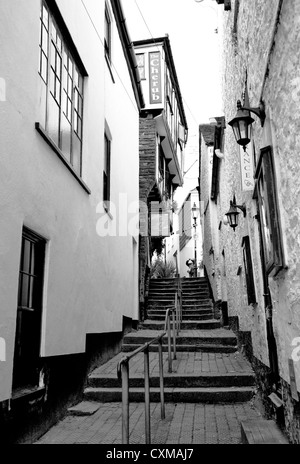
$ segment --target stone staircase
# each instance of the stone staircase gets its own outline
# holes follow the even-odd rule
[[[182,279],[183,311],[183,320],[182,329],[177,340],[177,358],[173,363],[173,373],[168,373],[167,356],[164,352],[165,402],[217,403],[242,402],[250,400],[253,394],[254,374],[250,365],[237,350],[237,340],[235,334],[230,330],[220,327],[220,322],[214,318],[212,302],[209,297],[208,285],[204,278]],[[125,355],[159,335],[164,329],[164,324],[166,309],[174,304],[177,283],[175,279],[152,279],[150,286],[147,313],[147,317],[140,330],[129,333],[124,338],[122,352],[107,363],[94,371],[88,378],[88,384],[84,394],[85,400],[106,402],[121,401],[122,395],[121,382],[117,377],[117,364]],[[144,367],[143,352],[130,361],[130,401],[139,402],[144,400],[144,380],[143,371]],[[158,351],[158,345],[150,345],[150,370],[151,402],[160,402],[159,386]],[[168,352],[167,339],[164,338],[163,351]]]

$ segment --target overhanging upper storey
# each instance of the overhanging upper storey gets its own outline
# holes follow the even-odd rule
[[[161,146],[168,164],[170,172],[173,177],[173,184],[181,186],[183,182],[183,162],[184,150],[187,140],[188,128],[180,90],[170,44],[169,37],[166,35],[165,37],[134,42],[134,46],[140,75],[142,88],[145,102],[144,112],[151,113],[155,116],[157,133],[162,138]]]

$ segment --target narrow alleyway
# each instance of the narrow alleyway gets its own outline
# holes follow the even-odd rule
[[[250,364],[237,350],[237,342],[235,334],[230,330],[220,327],[220,322],[214,318],[213,309],[205,279],[183,279],[183,326],[177,341],[177,358],[173,364],[173,373],[168,373],[167,345],[164,345],[164,362],[166,418],[161,420],[160,415],[159,374],[157,346],[151,346],[150,358],[151,412],[151,436],[152,444],[241,444],[241,420],[260,418],[259,413],[253,406],[251,401],[254,393],[254,375]],[[122,424],[121,384],[117,377],[117,365],[126,352],[130,352],[162,332],[166,308],[173,304],[176,281],[172,279],[159,279],[151,281],[148,306],[148,318],[144,323],[142,329],[125,335],[122,352],[105,364],[99,367],[89,376],[82,403],[69,410],[69,415],[56,425],[36,443],[40,444],[72,443],[105,444],[121,444]],[[144,355],[141,353],[130,361],[130,444],[145,444],[145,439],[143,390]]]

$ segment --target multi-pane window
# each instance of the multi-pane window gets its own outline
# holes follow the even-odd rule
[[[277,196],[272,151],[270,146],[262,148],[255,175],[256,181],[256,185],[253,198],[257,198],[259,207],[259,214],[261,223],[264,255],[266,271],[269,275],[274,276],[284,267],[284,261],[282,243],[279,214],[277,200]]]
[[[19,281],[18,309],[35,310],[40,305],[41,283],[42,279],[45,242],[25,230],[23,234]]]
[[[83,76],[76,63],[62,34],[48,8],[47,4],[43,2],[41,11],[40,24],[41,28],[40,39],[40,63],[39,72],[44,84],[41,100],[43,119],[45,125],[44,129],[52,140],[62,152],[67,161],[69,162],[77,174],[81,177],[82,167],[82,130],[83,108]]]
[[[107,207],[109,207],[110,195],[110,178],[111,156],[111,142],[107,135],[108,134],[105,134],[104,139],[104,159],[103,180],[103,200],[106,204]]]
[[[111,20],[109,11],[107,5],[105,5],[105,20],[104,39],[105,53],[108,59],[111,60]]]

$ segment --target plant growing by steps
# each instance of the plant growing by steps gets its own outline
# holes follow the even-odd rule
[[[175,276],[176,271],[176,267],[173,262],[169,261],[165,263],[161,258],[157,258],[154,262],[151,267],[150,274],[150,278],[174,278]]]

